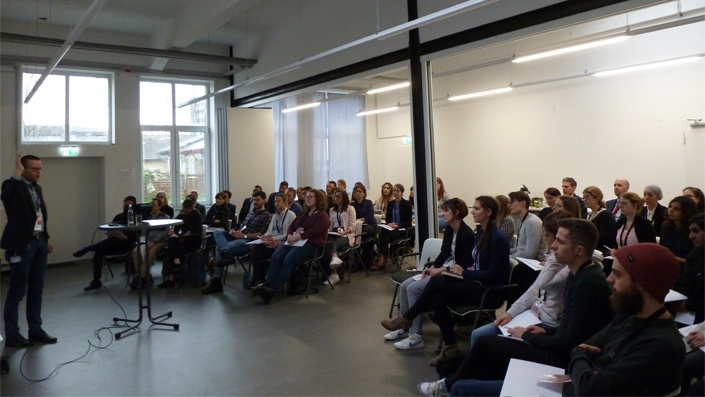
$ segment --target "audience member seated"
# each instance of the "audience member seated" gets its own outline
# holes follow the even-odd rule
[[[386,208],[386,226],[392,229],[381,228],[379,232],[378,247],[379,254],[377,262],[369,269],[375,271],[383,270],[386,266],[388,256],[389,244],[405,238],[408,228],[412,227],[412,209],[410,203],[403,198],[404,186],[400,184],[396,184],[393,188],[393,194],[394,200],[388,203]]]
[[[394,201],[393,190],[393,185],[389,182],[385,182],[381,188],[381,196],[373,203],[375,213],[381,215],[383,221],[385,220],[387,209],[388,203]]]
[[[285,242],[287,235],[287,231],[296,216],[293,211],[287,208],[287,197],[283,194],[279,193],[275,198],[275,207],[277,211],[272,217],[266,233],[261,236],[262,244],[256,244],[253,249],[252,256],[252,260],[253,272],[251,285],[255,286],[263,283],[266,275],[266,268],[264,265],[265,261],[270,259],[276,248],[277,248]]]
[[[444,230],[446,226],[444,219],[443,221],[442,208],[442,204],[449,199],[450,199],[450,195],[448,193],[445,189],[444,183],[440,177],[436,177],[437,199],[437,208],[436,206],[437,211],[438,221],[440,230]],[[411,197],[408,201],[412,201]]]
[[[613,270],[608,279],[613,292],[610,300],[617,315],[605,328],[580,344],[572,351],[571,360],[566,372],[573,381],[565,384],[563,396],[659,396],[670,395],[680,387],[685,353],[682,341],[673,318],[664,308],[664,299],[678,276],[679,267],[672,254],[666,249],[655,244],[635,244],[614,251]]]
[[[93,279],[90,283],[84,290],[88,291],[100,288],[102,284],[100,280],[101,278],[103,263],[103,257],[111,255],[120,255],[125,254],[133,248],[136,240],[136,234],[132,232],[125,233],[117,231],[108,231],[106,238],[94,244],[81,248],[73,253],[73,257],[81,257],[89,252],[93,252]],[[123,211],[115,216],[112,221],[120,224],[127,225],[127,212],[130,205],[136,206],[136,198],[133,196],[127,196],[123,201]]]
[[[548,187],[544,192],[544,199],[545,197],[547,207],[543,208],[538,215],[541,220],[544,220],[547,215],[554,211],[557,198],[562,194],[557,188],[553,187]]]
[[[296,201],[296,190],[293,188],[287,188],[285,195],[285,197],[287,200],[287,206],[297,217],[303,210],[303,208]]]
[[[297,190],[297,198],[296,202],[300,205],[302,209],[305,204],[305,194],[307,190],[305,191],[304,192],[304,187],[298,187]]]
[[[610,212],[605,209],[605,204],[603,201],[603,193],[597,186],[589,186],[583,190],[583,198],[586,205],[591,211],[586,219],[592,222],[597,228],[599,235],[598,245],[596,249],[601,252],[606,256],[610,255],[611,249],[614,245],[616,233],[616,221]]]
[[[251,246],[246,243],[258,239],[261,235],[265,233],[270,223],[271,215],[265,210],[266,200],[266,194],[261,191],[252,194],[253,209],[243,221],[239,228],[233,228],[229,232],[221,231],[217,231],[213,234],[216,244],[216,267],[214,275],[211,279],[209,285],[200,292],[203,294],[211,294],[217,292],[222,292],[223,288],[222,283],[222,275],[224,271],[224,267],[234,263],[234,257],[244,255],[251,251]]]
[[[334,195],[334,200],[335,206],[329,210],[330,227],[329,231],[338,233],[338,236],[332,235],[328,235],[327,250],[331,257],[330,266],[331,270],[331,274],[328,278],[329,283],[334,284],[340,281],[340,277],[338,275],[337,268],[342,264],[342,260],[338,256],[338,251],[343,250],[355,245],[356,223],[356,214],[355,209],[351,204],[347,192],[340,188],[336,188]]]
[[[229,210],[227,203],[227,194],[223,192],[215,194],[215,204],[210,207],[202,223],[212,227],[216,227],[226,229],[229,218],[230,217]]]
[[[508,194],[510,201],[508,207],[512,216],[520,221],[516,227],[518,239],[517,246],[511,250],[510,255],[513,258],[522,258],[535,259],[541,261],[545,259],[547,248],[542,235],[542,231],[541,220],[535,215],[528,211],[531,202],[529,197],[525,192],[515,191]]]
[[[663,197],[662,191],[660,187],[655,185],[647,185],[644,189],[644,194],[643,198],[646,206],[641,209],[640,215],[651,222],[657,236],[661,237],[661,228],[663,223],[666,218],[666,207],[660,204],[659,202]]]
[[[170,219],[173,219],[174,215],[174,209],[169,205],[167,196],[165,192],[161,191],[156,194],[156,197],[160,199],[162,204],[161,208],[161,212],[162,212],[169,216]]]
[[[472,267],[472,250],[475,244],[475,236],[473,230],[463,221],[469,212],[467,206],[463,200],[456,198],[451,198],[443,203],[441,209],[447,225],[444,235],[440,253],[435,260],[426,264],[420,280],[409,278],[401,284],[400,301],[400,311],[406,314],[417,300],[426,286],[433,277],[440,274],[451,266],[456,264],[464,268]],[[384,335],[385,340],[396,340],[408,335],[404,340],[394,343],[395,348],[402,350],[419,349],[424,348],[424,342],[422,336],[422,316],[415,316],[408,332],[402,328]]]
[[[182,267],[183,262],[189,253],[198,249],[201,244],[203,219],[200,213],[195,208],[195,202],[190,199],[183,200],[181,213],[175,219],[181,219],[183,223],[175,226],[174,229],[168,232],[169,236],[166,258],[164,259],[162,273],[164,279],[162,283],[157,286],[161,289],[172,288],[176,286],[176,270]]]
[[[606,203],[606,210],[611,213],[616,221],[621,217],[621,210],[619,204],[619,199],[621,194],[629,191],[630,185],[629,181],[624,178],[617,178],[614,182],[613,186],[614,188],[614,193],[617,198],[616,199],[608,200]]]
[[[347,192],[346,189],[347,189],[347,185],[345,180],[343,179],[339,179],[337,182],[336,188]]]
[[[253,204],[253,196],[251,196],[244,200],[240,211],[238,215],[238,219],[241,224],[247,216],[253,209],[254,205]],[[262,190],[261,185],[254,185],[252,192],[253,195],[257,192],[261,192]]]
[[[627,192],[621,194],[618,204],[622,215],[617,222],[616,226],[617,230],[616,235],[616,247],[619,248],[630,245],[649,242],[656,243],[656,237],[654,229],[650,222],[639,215],[639,211],[643,206],[643,199],[633,192]]]
[[[701,189],[694,187],[687,187],[682,191],[682,195],[690,198],[695,201],[697,207],[699,212],[705,212],[705,195]]]
[[[499,327],[505,325],[515,317],[525,311],[530,310],[538,317],[541,322],[540,327],[554,332],[558,325],[564,308],[563,294],[568,276],[570,271],[566,264],[557,262],[553,251],[549,250],[546,260],[536,280],[522,296],[518,298],[506,312],[494,321],[473,331],[471,335],[470,344],[470,349],[479,337],[487,335],[500,335]],[[571,218],[571,215],[564,211],[559,210],[548,215],[543,223],[544,236],[549,247],[553,246],[559,226],[557,222],[561,219]]]
[[[689,298],[684,301],[676,302],[668,306],[674,311],[685,310],[695,313],[695,322],[699,323],[705,320],[705,231],[705,213],[700,213],[690,219],[689,224],[690,238],[693,244],[693,248],[690,254],[686,257],[686,261],[681,274],[673,289]]]
[[[411,186],[409,190],[408,200],[412,206],[412,208],[413,210],[415,206],[414,195],[414,186]]]
[[[328,181],[325,188],[326,192],[327,200],[327,210],[328,210],[334,206],[334,200],[333,193],[337,186],[336,182],[331,180],[332,181]]]
[[[187,196],[193,196],[194,205],[194,209],[198,211],[201,215],[202,220],[206,215],[206,210],[205,206],[199,203],[198,200],[199,195],[197,191],[193,190],[192,189]]]
[[[577,218],[581,219],[585,219],[587,216],[587,209],[584,202],[580,196],[574,193],[577,187],[577,183],[575,179],[571,177],[567,177],[562,179],[562,186],[563,194],[565,195],[574,197],[579,203],[580,213],[582,215]]]
[[[562,210],[568,212],[573,218],[580,219],[585,219],[587,216],[583,216],[580,208],[580,204],[576,198],[572,196],[566,195],[560,195],[556,201],[555,206],[555,211]]]
[[[377,225],[373,204],[367,197],[366,189],[364,185],[360,183],[353,189],[353,199],[351,203],[356,212],[357,220],[363,222],[362,232],[363,236],[363,240],[376,236],[377,230]],[[366,244],[363,244],[361,258],[364,264],[365,268],[369,268],[372,264],[372,260],[374,253],[374,240]]]
[[[327,211],[327,196],[322,190],[311,189],[306,196],[306,206],[305,211],[298,215],[288,228],[286,243],[279,246],[273,254],[264,285],[258,287],[255,291],[265,303],[269,303],[277,293],[281,292],[289,279],[294,268],[313,258],[318,249],[322,249],[325,244],[330,224],[330,219]]]
[[[447,267],[446,271],[463,276],[458,278],[440,274],[433,275],[412,306],[400,316],[392,320],[386,319],[382,321],[382,326],[390,331],[402,330],[408,332],[412,325],[414,319],[430,306],[433,310],[436,322],[439,326],[445,346],[441,353],[429,363],[434,367],[441,359],[459,351],[454,332],[455,321],[447,305],[479,305],[486,288],[506,284],[510,273],[509,248],[507,237],[495,224],[498,208],[496,200],[490,196],[479,196],[474,203],[472,213],[474,222],[480,224],[468,265],[452,264]],[[484,302],[491,306],[500,304],[500,300]]]
[[[508,330],[512,337],[520,339],[525,343],[508,338],[490,335],[478,338],[456,373],[440,381],[420,383],[418,388],[422,395],[429,396],[435,393],[447,393],[460,380],[502,381],[504,377],[509,363],[512,358],[565,368],[569,364],[571,350],[580,343],[599,331],[611,321],[612,313],[609,301],[611,293],[601,268],[593,262],[592,255],[598,239],[598,233],[593,224],[584,219],[559,219],[556,238],[551,248],[557,262],[566,264],[570,272],[565,287],[564,296],[564,309],[556,329],[547,329],[534,325],[526,327],[513,327]],[[498,383],[499,389],[489,395],[498,395],[502,383]]]
[[[515,225],[514,220],[510,214],[508,206],[509,206],[509,198],[504,195],[496,195],[495,199],[498,205],[498,213],[496,221],[497,226],[505,233],[508,239],[512,239],[515,234]]]
[[[132,251],[133,261],[137,268],[139,277],[136,276],[130,284],[130,287],[134,290],[140,286],[140,279],[142,286],[149,286],[153,284],[151,274],[147,281],[148,268],[149,270],[155,259],[166,247],[168,232],[167,228],[160,230],[150,230],[148,235],[147,244],[141,244]],[[158,198],[153,198],[151,202],[151,210],[145,220],[163,220],[170,219],[168,215],[160,211],[161,209],[161,200]],[[145,249],[148,249],[148,263],[144,263]]]
[[[679,196],[672,199],[669,204],[667,211],[667,219],[663,222],[662,229],[662,235],[660,238],[660,245],[667,247],[676,257],[681,267],[686,263],[685,257],[693,250],[693,243],[689,237],[689,231],[687,222],[698,213],[695,203],[690,198],[683,196]]]
[[[701,396],[705,395],[704,381],[705,365],[705,353],[701,349],[705,344],[705,323],[701,322],[693,329],[689,332],[685,339],[687,345],[685,359],[683,367],[683,372],[680,396]],[[697,379],[696,383],[691,385],[693,379]]]
[[[271,214],[275,214],[276,210],[274,203],[275,198],[278,193],[282,193],[286,194],[289,185],[287,181],[281,181],[279,187],[278,192],[274,192],[269,195],[269,197],[266,202],[266,205],[265,209]]]
[[[226,203],[228,207],[229,212],[229,216],[228,219],[232,221],[230,222],[233,224],[237,223],[237,216],[236,205],[232,204],[231,201],[232,197],[232,193],[228,190],[222,190],[224,191],[222,192],[226,194]]]

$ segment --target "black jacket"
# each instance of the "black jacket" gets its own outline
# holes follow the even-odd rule
[[[591,221],[597,228],[599,235],[598,246],[595,248],[606,256],[609,255],[610,250],[605,247],[616,248],[614,244],[616,240],[616,222],[612,214],[606,210],[604,210],[594,217]]]
[[[23,179],[15,179],[14,177],[6,180],[2,183],[1,199],[4,205],[6,214],[8,221],[0,240],[0,247],[15,254],[20,255],[25,251],[32,237],[37,216],[31,194]],[[49,237],[47,230],[47,210],[43,196],[41,187],[35,183],[35,190],[41,202],[40,206],[44,222],[44,237],[47,241]]]
[[[639,243],[648,243],[646,242],[655,243],[656,241],[656,236],[655,231],[650,221],[642,217],[637,214],[634,219],[633,228],[633,232],[635,233]],[[627,218],[623,215],[617,222],[616,226],[616,230],[618,231],[622,226],[626,224]],[[617,233],[616,237],[614,241],[615,245],[614,248],[618,248],[618,241],[620,237]]]
[[[252,197],[249,197],[244,200],[238,216],[238,222],[240,223],[244,222],[244,220],[247,216],[249,214],[252,201]]]
[[[412,226],[412,209],[411,205],[408,200],[402,198],[399,203],[399,209],[400,221],[398,225],[399,228],[408,228]],[[393,212],[395,201],[390,201],[388,204],[385,218],[387,223],[391,223],[393,218]]]
[[[472,251],[475,241],[475,235],[471,228],[462,220],[459,229],[457,233],[455,250],[454,255],[455,263],[465,268],[473,264]],[[450,257],[452,245],[453,235],[452,229],[448,228],[444,234],[441,250],[437,258],[430,264],[437,268],[442,266],[449,257]]]
[[[654,215],[651,222],[657,236],[661,237],[661,227],[667,215],[666,214],[667,208],[661,204],[657,204],[657,207],[655,208]],[[647,219],[648,208],[645,206],[640,212],[640,214],[643,218]]]

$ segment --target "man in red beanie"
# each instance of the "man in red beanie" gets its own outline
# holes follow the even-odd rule
[[[664,298],[679,276],[680,268],[674,255],[665,247],[650,242],[622,247],[613,253],[614,260],[611,274],[607,280],[612,290],[611,303],[617,315],[604,329],[573,350],[567,372],[571,377],[572,383],[565,386],[564,395],[669,395],[680,386],[685,349],[674,320],[664,307]]]

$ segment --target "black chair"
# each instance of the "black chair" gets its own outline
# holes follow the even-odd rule
[[[326,275],[320,262],[326,252],[325,245],[317,247],[313,257],[300,265],[308,270],[308,279],[306,293],[306,298],[308,299],[310,293],[317,293],[320,291],[314,287],[312,291],[311,287],[311,279],[313,275],[313,270],[315,267],[316,273],[315,279],[318,280],[320,274]],[[334,290],[333,284],[328,283],[332,290]]]
[[[415,241],[415,227],[411,227],[406,230],[406,234],[404,238],[390,243],[389,246],[389,261],[396,263],[397,267],[397,271],[401,271],[401,257],[406,254],[412,253],[414,249]]]

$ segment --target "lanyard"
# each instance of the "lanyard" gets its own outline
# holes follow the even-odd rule
[[[289,210],[290,209],[286,209],[283,216],[280,217],[281,223],[276,222],[276,219],[275,221],[275,225],[279,234],[281,234],[283,230],[283,224],[287,214],[288,214]]]
[[[336,211],[336,215],[338,223],[339,228],[345,228],[343,224],[342,217],[341,218],[341,213]]]
[[[626,225],[626,221],[620,233],[620,241],[621,247],[623,247],[627,245],[627,241],[630,233],[631,231],[634,227],[634,221],[632,221],[632,225],[630,227],[627,231],[626,236],[624,236],[624,228]]]
[[[522,230],[526,219],[529,214],[528,210],[527,212],[524,216],[521,221],[521,225],[517,234],[517,241],[519,241],[520,233],[521,235],[521,230]]]
[[[29,190],[34,204],[35,210],[37,212],[39,212],[41,208],[41,201],[34,186],[35,185],[29,184],[27,186]]]

